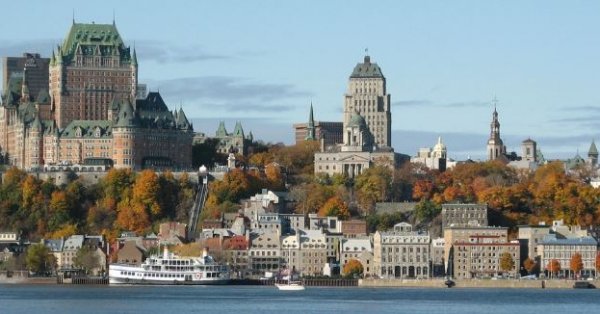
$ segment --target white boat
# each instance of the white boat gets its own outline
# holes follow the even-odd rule
[[[275,285],[279,290],[286,291],[298,291],[305,290],[305,287],[301,281],[292,281],[292,277],[293,275],[292,270],[290,266],[290,256],[291,250],[290,248],[288,255],[288,266],[287,283],[275,283]]]
[[[296,291],[305,290],[305,286],[301,283],[303,282],[294,282],[288,281],[288,283],[281,284],[277,283],[275,285],[279,290],[286,291]]]
[[[206,285],[227,284],[230,278],[228,267],[215,262],[212,256],[208,256],[208,251],[204,250],[202,257],[180,257],[170,252],[165,248],[163,255],[155,255],[148,258],[139,266],[124,264],[109,264],[109,284],[131,284],[184,285]]]

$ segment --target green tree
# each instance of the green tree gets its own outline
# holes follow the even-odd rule
[[[29,271],[39,275],[45,275],[49,273],[54,267],[54,257],[50,253],[48,248],[42,244],[34,244],[29,246],[26,257],[26,264]]]
[[[87,246],[82,246],[77,252],[74,261],[74,265],[84,270],[86,274],[90,274],[93,270],[98,269],[102,266],[96,248]]]
[[[500,259],[500,269],[505,272],[510,272],[515,267],[515,263],[513,258],[512,256],[509,252],[505,252],[501,254]]]

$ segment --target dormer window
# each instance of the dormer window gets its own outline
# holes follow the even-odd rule
[[[100,127],[96,127],[95,131],[94,132],[94,136],[98,138],[101,136],[101,129]]]
[[[82,137],[82,128],[80,127],[78,127],[75,132],[75,136],[78,137]]]

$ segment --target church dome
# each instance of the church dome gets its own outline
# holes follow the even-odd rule
[[[366,123],[363,117],[359,114],[355,112],[351,117],[351,118],[347,126],[350,127],[366,127]]]

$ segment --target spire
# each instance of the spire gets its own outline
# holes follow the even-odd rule
[[[138,65],[136,52],[135,43],[134,41],[133,53],[132,58],[132,65],[136,66]]]
[[[113,18],[112,22],[113,26],[116,26],[115,11],[114,7],[113,10]]]
[[[313,108],[312,101],[310,107],[309,119],[307,127],[307,135],[305,139],[306,140],[315,140],[315,128],[314,121]]]
[[[596,145],[594,140],[593,139],[588,152],[588,157],[598,157],[599,155]]]

